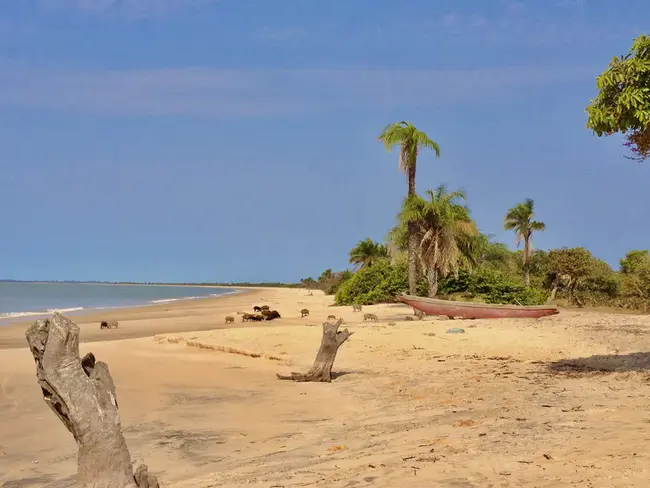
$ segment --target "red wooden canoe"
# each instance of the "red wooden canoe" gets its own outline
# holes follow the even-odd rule
[[[554,306],[547,305],[529,306],[490,304],[486,304],[466,302],[460,302],[406,295],[402,295],[399,299],[415,309],[430,315],[446,316],[451,318],[458,317],[472,319],[505,318],[538,318],[558,314],[559,310]]]

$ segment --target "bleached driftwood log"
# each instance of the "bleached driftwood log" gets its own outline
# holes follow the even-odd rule
[[[289,375],[283,375],[277,374],[277,377],[282,380],[291,380],[299,382],[331,382],[332,378],[331,371],[339,348],[353,333],[345,329],[341,331],[338,330],[344,319],[338,319],[336,323],[325,322],[323,325],[323,334],[320,347],[313,365],[311,369],[305,374],[293,372]]]
[[[114,384],[107,365],[96,360],[92,352],[79,359],[79,327],[61,314],[55,313],[52,319],[36,321],[26,332],[26,337],[36,364],[38,382],[45,401],[74,437],[78,445],[78,465],[77,476],[79,487],[87,488],[159,488],[156,476],[149,474],[147,465],[140,465],[134,474],[129,451],[122,432]]]

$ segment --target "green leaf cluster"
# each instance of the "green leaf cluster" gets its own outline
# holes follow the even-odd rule
[[[394,266],[387,261],[380,261],[376,265],[364,268],[356,272],[352,277],[341,284],[335,296],[335,304],[340,305],[348,305],[357,304],[368,305],[378,303],[386,303],[395,302],[398,296],[405,292],[408,288],[408,282],[407,267],[405,263],[398,264]]]
[[[486,303],[501,304],[535,305],[544,303],[548,295],[545,291],[530,287],[526,287],[522,282],[512,278],[497,270],[489,268],[481,268],[474,272],[463,270],[456,276],[449,276],[441,281],[440,294],[453,295],[459,294],[468,299],[477,299]]]
[[[614,134],[619,132],[626,135],[627,145],[631,148],[636,159],[642,160],[650,157],[650,37],[643,35],[635,39],[628,54],[613,58],[608,67],[597,79],[598,95],[587,108],[588,118],[587,127],[593,130],[598,136]]]

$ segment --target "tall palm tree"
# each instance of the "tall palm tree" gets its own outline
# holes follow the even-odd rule
[[[399,169],[406,174],[408,185],[407,199],[416,197],[416,185],[415,187],[417,159],[420,149],[430,149],[435,152],[436,157],[440,157],[440,148],[437,143],[429,138],[424,132],[420,131],[410,122],[403,121],[386,126],[379,136],[379,140],[383,143],[386,149],[390,151],[396,146],[400,146],[400,152],[398,161]],[[417,250],[418,244],[415,224],[411,223],[407,229],[408,241],[408,277],[409,293],[415,296],[417,284]]]
[[[518,247],[523,240],[524,244],[523,257],[524,279],[526,285],[530,285],[530,257],[532,250],[532,237],[533,231],[541,231],[545,230],[545,223],[533,220],[534,216],[534,201],[529,198],[523,202],[516,205],[507,211],[504,221],[504,226],[505,230],[515,230]]]
[[[369,238],[361,241],[349,252],[349,262],[354,265],[356,269],[361,269],[365,267],[370,267],[380,259],[388,257],[388,252],[386,246],[376,242]]]
[[[404,224],[412,224],[415,228],[415,233],[418,244],[418,254],[423,268],[426,272],[429,284],[429,297],[435,297],[437,293],[439,280],[458,270],[462,264],[472,264],[475,260],[475,248],[479,242],[480,234],[475,223],[470,216],[468,207],[459,201],[467,199],[463,191],[456,191],[448,193],[445,186],[441,185],[434,191],[426,190],[426,198],[415,197],[406,200],[402,211],[399,217],[400,221],[397,228],[404,228]],[[398,229],[395,234],[400,234]]]

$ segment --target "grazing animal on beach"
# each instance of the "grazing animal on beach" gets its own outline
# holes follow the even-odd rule
[[[108,323],[106,321],[102,321],[100,324],[100,329],[106,329],[104,328],[108,329]]]
[[[365,315],[364,313],[363,320],[364,322],[369,320],[370,321],[378,321],[378,319],[377,315],[370,313],[366,313]]]
[[[360,304],[354,304],[352,305],[353,309],[353,312],[361,312],[362,310],[362,305]]]
[[[230,323],[234,323],[234,317],[230,316],[226,316],[225,318],[225,322],[226,324]]]
[[[100,324],[100,329],[106,329],[117,328],[119,327],[119,323],[116,321],[102,321]]]
[[[265,316],[265,318],[267,321],[276,319],[277,318],[281,318],[281,317],[280,313],[276,310],[270,310]]]
[[[265,320],[264,316],[260,314],[251,314],[249,320],[256,321],[261,321]]]
[[[253,319],[250,318],[254,315],[248,313],[244,313],[242,316],[242,322],[247,322]]]
[[[328,315],[327,320],[336,320],[336,316],[334,315]]]
[[[268,310],[266,311],[270,310],[270,306],[266,305],[264,305],[261,307],[261,311]]]
[[[304,318],[305,316],[309,316],[310,312],[308,309],[303,309],[299,312],[301,313],[301,318]]]
[[[259,306],[254,306],[253,309],[254,312],[261,312],[262,310],[263,309]]]

